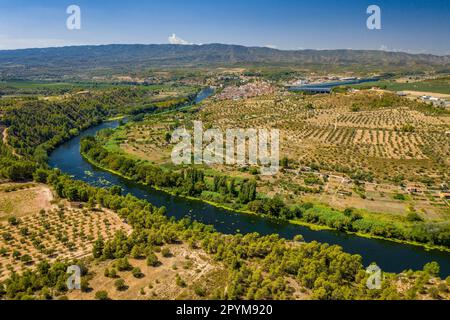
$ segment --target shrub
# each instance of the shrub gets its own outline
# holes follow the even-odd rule
[[[147,262],[147,266],[157,267],[158,266],[161,264],[157,257],[154,253],[150,253],[147,257],[146,264]]]
[[[445,293],[447,293],[449,291],[447,285],[444,283],[440,283],[438,286],[439,291]]]
[[[167,257],[166,258],[171,256],[172,254],[169,248],[163,248],[161,252],[161,255],[162,253],[163,257]]]
[[[393,199],[398,200],[405,201],[406,199],[406,198],[404,194],[400,194],[398,193],[394,195],[393,198]]]
[[[114,284],[116,288],[116,290],[120,291],[124,291],[128,288],[127,287],[123,279],[117,279]]]
[[[134,269],[133,267],[132,273],[135,278],[140,278],[144,277],[144,274],[142,273],[140,268],[136,267]]]
[[[197,296],[201,297],[205,297],[206,295],[206,290],[202,287],[198,285],[195,285],[194,288],[194,292]]]
[[[108,293],[105,291],[97,291],[95,295],[95,298],[98,300],[109,300]]]
[[[13,226],[17,226],[20,222],[20,220],[14,216],[12,216],[8,218],[8,223]]]
[[[32,257],[30,255],[26,254],[22,256],[21,255],[20,260],[23,262],[27,264],[31,262],[32,262]]]
[[[406,217],[408,221],[413,222],[419,222],[423,221],[423,219],[420,215],[415,212],[409,212]]]
[[[176,277],[176,284],[181,287],[186,287],[187,285],[185,281],[178,275],[180,274],[177,274]]]
[[[426,264],[423,269],[425,272],[431,276],[438,276],[440,272],[440,267],[438,263],[436,262],[432,262]]]
[[[434,299],[438,299],[440,298],[439,291],[434,285],[433,287],[429,288],[428,293],[429,291],[430,296]]]
[[[91,288],[90,288],[88,280],[84,277],[82,277],[81,282],[81,291],[83,292],[87,292],[91,291]]]
[[[116,266],[119,272],[120,271],[128,271],[132,270],[132,267],[127,258],[122,258],[117,260]]]

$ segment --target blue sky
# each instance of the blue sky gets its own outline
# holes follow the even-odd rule
[[[450,54],[450,0],[328,0],[315,1],[291,0],[216,0],[212,1],[202,0],[124,0],[120,1],[106,0],[0,0],[0,49],[89,44],[130,43],[169,43],[168,37],[173,34],[189,43],[203,44],[208,43],[230,43],[251,46],[271,46],[281,49],[379,49],[417,53]],[[368,30],[366,26],[366,8],[372,4],[378,5],[382,11],[382,30]],[[67,30],[66,25],[66,9],[71,3],[81,7],[81,30]]]

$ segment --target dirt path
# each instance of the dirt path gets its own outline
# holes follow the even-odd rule
[[[4,128],[2,132],[2,141],[4,145],[7,145],[8,133],[7,134],[8,128]]]
[[[8,132],[9,128],[5,128],[3,131],[2,136],[2,141],[5,146],[9,148],[14,156],[18,158],[22,158],[21,157],[15,150],[15,149],[8,144]]]

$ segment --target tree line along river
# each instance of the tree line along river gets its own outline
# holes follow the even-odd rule
[[[436,261],[441,267],[441,276],[446,277],[450,275],[450,253],[437,250],[427,250],[422,247],[383,240],[365,238],[343,232],[326,230],[316,231],[306,227],[272,220],[264,217],[239,213],[216,207],[198,200],[193,200],[176,196],[138,184],[109,172],[99,169],[85,160],[80,153],[80,141],[82,137],[95,135],[99,131],[106,128],[115,128],[119,126],[119,121],[109,121],[86,130],[76,137],[58,147],[50,156],[49,165],[77,179],[99,187],[109,187],[116,185],[122,187],[124,194],[128,193],[139,198],[144,199],[156,206],[166,206],[168,215],[180,219],[186,217],[213,226],[219,232],[227,234],[257,232],[262,235],[277,234],[286,239],[291,239],[296,235],[301,234],[307,242],[314,241],[342,246],[345,252],[362,255],[364,266],[374,262],[384,271],[397,273],[407,269],[420,270],[427,262]],[[212,90],[205,90],[200,93],[195,100],[196,104],[212,94]]]

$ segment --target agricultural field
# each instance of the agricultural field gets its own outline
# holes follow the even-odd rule
[[[203,108],[198,117],[207,125],[223,128],[233,127],[276,128],[281,129],[281,155],[301,164],[338,170],[350,167],[372,172],[375,180],[384,181],[391,177],[403,174],[407,180],[413,181],[425,177],[435,177],[436,183],[444,182],[448,174],[446,164],[449,157],[449,137],[445,134],[450,127],[450,115],[436,116],[419,111],[419,105],[388,94],[363,92],[352,94],[307,97],[294,95],[269,97],[247,100],[243,104],[229,101],[222,103],[212,103]],[[408,176],[408,172],[416,172],[416,176]],[[414,167],[419,170],[407,170]]]
[[[237,101],[219,101],[211,99],[203,104],[198,110],[147,117],[144,121],[127,125],[112,134],[107,145],[109,149],[157,164],[167,166],[172,165],[170,156],[173,146],[170,142],[170,133],[179,126],[192,127],[192,120],[201,120],[205,128],[272,128],[281,129],[280,157],[288,160],[289,166],[275,177],[258,177],[258,190],[268,196],[283,195],[290,204],[305,200],[327,204],[342,209],[353,207],[367,211],[398,215],[401,219],[412,211],[420,213],[424,219],[434,220],[449,219],[450,215],[448,204],[440,199],[439,192],[443,185],[449,185],[450,138],[446,133],[450,128],[450,114],[441,111],[437,112],[428,106],[384,92],[376,91],[362,91],[353,93],[313,96],[308,96],[285,92]],[[245,178],[253,175],[241,168],[226,166],[215,166],[214,171]],[[418,186],[415,194],[407,191],[410,185]]]
[[[450,76],[445,76],[432,79],[420,80],[416,81],[408,79],[400,79],[388,81],[382,81],[371,83],[367,83],[359,85],[353,86],[351,87],[360,88],[366,88],[371,86],[375,86],[383,88],[387,90],[394,91],[415,91],[425,93],[435,93],[439,94],[450,95]]]
[[[82,291],[71,291],[68,295],[69,300],[94,300],[98,292],[106,292],[110,300],[159,300],[200,299],[213,298],[217,291],[224,292],[228,275],[226,270],[222,264],[215,261],[201,249],[195,250],[182,243],[182,245],[167,245],[155,253],[157,263],[150,266],[144,258],[138,259],[131,258],[127,259],[130,265],[124,270],[118,264],[118,260],[93,262],[90,268],[89,283],[90,290]],[[123,280],[123,286],[118,287],[117,282]]]
[[[42,261],[68,261],[85,257],[91,255],[93,243],[99,236],[109,240],[119,230],[130,234],[131,227],[126,224],[113,212],[105,209],[81,208],[80,204],[55,200],[50,189],[43,185],[14,184],[14,185],[0,185],[0,281],[8,277],[11,272],[21,272],[27,269],[32,268]]]

